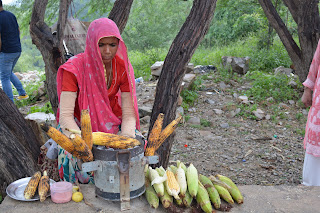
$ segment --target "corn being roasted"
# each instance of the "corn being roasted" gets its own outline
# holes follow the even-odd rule
[[[92,150],[93,141],[92,140],[92,131],[91,120],[89,112],[87,109],[85,109],[81,111],[81,137],[85,142],[89,149]]]
[[[109,147],[116,149],[126,149],[141,145],[141,143],[136,139],[124,136],[109,133],[99,132],[93,132],[92,135],[92,141],[94,145],[99,145]],[[81,134],[83,132],[75,130],[66,128],[66,130],[72,132],[76,134]]]
[[[32,199],[35,194],[36,191],[41,177],[41,172],[39,171],[37,171],[31,178],[28,183],[24,191],[24,196],[26,200]]]

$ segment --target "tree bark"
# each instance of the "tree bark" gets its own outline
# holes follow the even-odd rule
[[[44,17],[48,0],[35,0],[32,13],[30,24],[30,33],[32,40],[33,44],[35,44],[41,53],[45,64],[45,71],[46,77],[45,86],[53,111],[56,116],[58,105],[59,105],[58,101],[56,83],[56,79],[57,71],[59,67],[65,60],[63,54],[61,54],[62,50],[62,40],[68,12],[68,10],[71,0],[60,0],[60,4],[59,15],[57,26],[57,31],[56,36],[52,34],[51,30],[44,21]]]
[[[130,11],[133,1],[134,0],[116,0],[112,9],[109,14],[108,18],[112,19],[117,25],[121,34],[125,28],[127,21],[129,17]]]
[[[163,128],[167,125],[174,119],[175,119],[177,106],[177,100],[180,93],[182,80],[185,73],[185,68],[199,44],[207,32],[214,14],[214,12],[216,5],[216,0],[210,0],[206,1],[198,0],[194,0],[192,9],[191,9],[190,13],[177,36],[174,40],[165,59],[161,74],[160,75],[156,90],[155,102],[154,103],[150,122],[149,133],[150,133],[154,123],[159,113],[164,113],[165,116],[163,124]],[[174,134],[173,134],[167,138],[167,139],[157,151],[160,157],[159,165],[162,165],[165,169],[167,166],[169,161],[170,153],[174,138]]]
[[[37,159],[39,155],[40,151],[40,142],[34,133],[31,126],[27,122],[17,108],[4,92],[0,89],[0,142],[1,140],[0,153],[1,158],[0,161],[0,182],[1,192],[5,189],[7,185],[16,180],[23,177],[30,176],[38,169],[37,164]]]
[[[318,0],[282,0],[288,8],[294,20],[297,24],[298,28],[298,33],[300,48],[294,40],[284,23],[281,19],[274,7],[271,0],[258,0],[265,13],[271,26],[275,29],[287,51],[289,56],[290,57],[295,68],[295,72],[299,77],[300,81],[304,81],[307,77],[310,65],[319,40],[320,22],[318,6]]]

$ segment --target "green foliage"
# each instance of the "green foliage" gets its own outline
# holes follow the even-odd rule
[[[209,127],[213,124],[211,122],[205,119],[200,119],[200,122],[201,126],[205,127]]]
[[[44,106],[40,107],[38,106],[32,106],[30,109],[28,113],[29,114],[37,112],[43,112],[47,114],[52,113],[50,114],[54,114],[50,101],[46,102]]]
[[[250,96],[255,100],[259,102],[265,100],[270,97],[274,97],[272,98],[277,102],[284,102],[287,100],[294,100],[299,98],[299,96],[298,92],[289,86],[288,84],[290,80],[287,76],[282,74],[276,75],[265,74],[265,73],[258,71],[255,71],[247,73],[246,78],[250,80],[252,80],[252,88],[250,88],[247,92],[247,96]]]
[[[167,53],[165,49],[149,49],[151,50],[143,51],[130,51],[129,53],[129,57],[135,72],[135,78],[139,77],[150,78],[151,74],[151,70],[150,67],[157,61],[164,61],[165,58]]]
[[[202,80],[201,76],[199,77],[197,77],[196,80],[191,83],[191,85],[189,85],[189,88],[186,88],[182,90],[180,94],[183,99],[182,108],[183,106],[184,110],[188,110],[188,108],[194,104],[198,97],[198,92],[196,91],[200,90],[202,84]]]
[[[239,107],[241,110],[237,115],[237,116],[241,116],[254,120],[258,119],[257,118],[253,113],[253,111],[257,110],[258,106],[257,104],[250,105],[244,104],[240,104]]]

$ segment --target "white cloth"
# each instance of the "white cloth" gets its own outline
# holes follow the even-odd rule
[[[303,180],[302,184],[308,186],[320,186],[320,158],[307,153],[305,153],[305,156],[303,170]]]

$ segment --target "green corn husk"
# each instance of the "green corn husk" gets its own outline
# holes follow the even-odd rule
[[[184,206],[183,205],[183,199],[178,199],[174,198],[175,203],[180,207]]]
[[[179,160],[177,160],[177,167],[178,169],[181,164],[181,167],[186,173],[187,169],[187,168],[184,163]]]
[[[158,197],[160,197],[164,196],[164,186],[163,182],[159,183],[155,183],[152,185],[156,192]],[[150,167],[149,168],[149,178],[152,184],[154,180],[162,178],[162,177],[159,176],[158,172]]]
[[[186,175],[187,181],[187,187],[189,192],[191,196],[195,198],[197,194],[198,188],[198,174],[197,169],[193,166],[192,162],[187,169]]]
[[[186,191],[185,195],[182,200],[184,205],[185,206],[189,208],[190,206],[191,208],[191,204],[193,200],[193,197],[188,193],[190,192]]]
[[[220,209],[221,203],[221,201],[220,196],[218,192],[209,178],[203,175],[199,175],[200,182],[201,182],[206,189],[209,195],[211,201],[216,209]]]
[[[196,196],[197,203],[200,205],[202,210],[207,213],[212,213],[213,210],[212,207],[208,193],[204,186],[202,185],[200,181],[198,181],[199,186],[198,187],[198,192]]]
[[[151,207],[156,208],[154,209],[158,208],[159,204],[159,199],[154,189],[151,185],[149,181],[148,185],[150,186],[146,187],[145,195],[147,200]]]
[[[175,174],[176,174],[177,168],[176,166],[172,165],[169,166],[169,170],[170,170]]]
[[[163,166],[159,167],[155,169],[158,173],[160,176],[164,176],[165,172],[164,168],[162,167]]]
[[[164,196],[160,197],[160,200],[164,208],[167,208],[171,206],[173,202],[173,197],[169,195],[167,191],[166,190],[165,188],[164,192]]]
[[[219,174],[215,176],[221,181],[225,183],[231,187],[232,188],[228,188],[229,193],[230,193],[233,198],[238,204],[242,204],[243,202],[243,197],[240,191],[234,182],[229,178],[225,176],[221,175],[219,175]]]
[[[214,186],[218,192],[221,198],[225,200],[227,202],[231,204],[234,204],[234,200],[233,200],[231,195],[227,189],[219,185],[215,184],[214,185]]]

